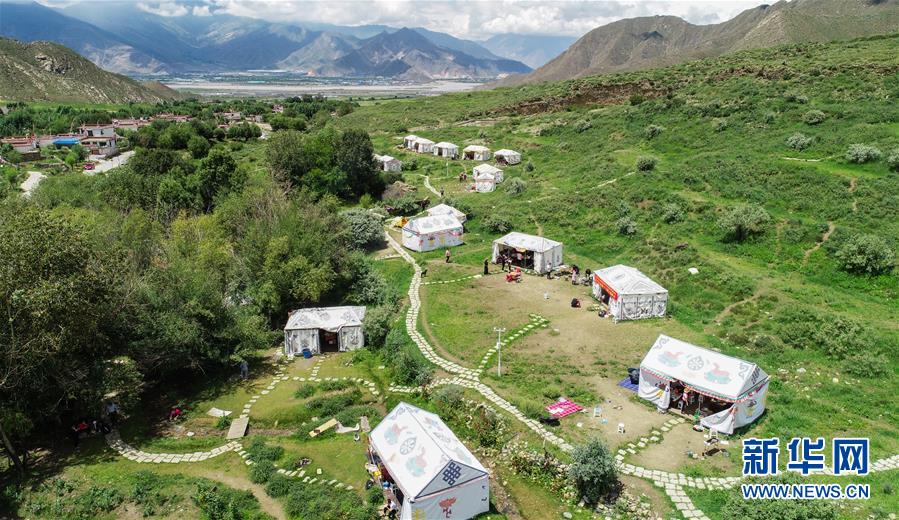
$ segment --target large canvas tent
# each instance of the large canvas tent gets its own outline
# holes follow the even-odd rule
[[[476,180],[479,175],[489,174],[493,176],[497,184],[503,182],[503,170],[489,164],[481,164],[474,167],[472,171]]]
[[[304,349],[314,356],[324,351],[349,351],[364,347],[363,322],[366,311],[365,306],[343,306],[337,307],[309,308],[296,310],[291,312],[284,330],[284,342],[285,354],[289,356],[302,355]]]
[[[665,316],[668,298],[668,291],[660,285],[635,268],[619,264],[614,266],[598,270],[593,273],[593,281],[592,288],[594,297],[603,302],[608,304],[610,313],[615,320],[630,320]]]
[[[562,264],[562,253],[563,247],[562,243],[542,237],[516,232],[512,232],[493,241],[492,263],[497,263],[500,256],[504,252],[510,255],[513,264],[523,268],[532,269],[538,273],[544,273]]]
[[[454,215],[461,223],[465,222],[467,218],[466,214],[456,208],[444,203],[441,203],[426,210],[427,215],[431,216],[446,215]]]
[[[769,376],[756,364],[729,356],[660,334],[641,363],[638,392],[639,396],[654,403],[659,409],[682,408],[684,413],[689,413],[694,408],[700,411],[702,426],[731,435],[735,429],[754,422],[764,412]]]
[[[489,475],[485,468],[437,415],[401,401],[369,434],[369,448],[374,460],[382,471],[383,478],[396,486],[401,520],[424,519],[443,519],[466,520],[489,510]]]
[[[415,142],[420,138],[412,133],[404,138],[403,147],[410,150],[414,149]]]
[[[438,142],[433,147],[433,152],[435,156],[442,157],[450,159],[457,159],[459,154],[459,150],[458,146],[452,143],[446,142]]]
[[[517,164],[521,162],[521,154],[517,151],[506,149],[501,149],[494,152],[494,156],[498,164],[503,164],[512,165]]]
[[[445,214],[443,215],[425,216],[409,220],[402,228],[402,240],[403,246],[415,251],[421,252],[460,245],[462,244],[463,224],[453,215]]]
[[[479,145],[468,145],[463,150],[463,159],[467,160],[486,161],[491,158],[490,150],[486,147]]]
[[[387,155],[381,155],[375,154],[374,158],[379,164],[381,170],[387,172],[398,172],[402,170],[402,162],[395,158],[391,156]]]
[[[418,137],[414,142],[412,148],[416,152],[424,154],[429,154],[433,152],[434,142],[426,138]]]
[[[492,173],[485,172],[481,173],[474,173],[473,176],[475,190],[480,193],[486,193],[493,192],[496,188],[496,178]]]

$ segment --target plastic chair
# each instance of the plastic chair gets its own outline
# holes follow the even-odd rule
[[[625,432],[625,424],[623,423],[618,423],[617,429],[617,433],[624,434]]]

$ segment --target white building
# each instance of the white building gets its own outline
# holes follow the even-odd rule
[[[459,154],[459,150],[458,146],[452,143],[446,142],[438,142],[433,147],[433,152],[435,156],[441,157],[449,159],[457,159]]]
[[[497,184],[503,182],[503,170],[489,164],[480,164],[482,165],[475,166],[472,171],[475,178],[479,175],[484,174],[489,174],[493,176]]]
[[[493,174],[484,172],[486,173],[477,173],[473,174],[473,178],[476,191],[480,193],[486,193],[493,192],[496,187],[496,179]]]
[[[489,511],[489,474],[485,468],[437,415],[401,401],[369,434],[369,451],[381,471],[398,489],[397,497],[400,509],[399,520],[428,519],[443,519],[466,520]]]
[[[428,139],[424,138],[418,137],[413,144],[412,150],[416,152],[424,154],[428,154],[433,153],[434,142]]]
[[[513,265],[526,269],[531,269],[538,273],[544,273],[563,264],[562,252],[564,247],[562,243],[542,237],[516,232],[512,232],[493,241],[492,263],[498,263],[501,254],[505,254],[510,258]]]
[[[402,228],[402,240],[403,246],[411,250],[421,252],[461,245],[463,233],[463,225],[454,215],[445,214],[441,215],[428,216],[411,219]]]
[[[364,347],[363,322],[366,311],[365,306],[343,306],[339,307],[309,308],[292,311],[284,328],[285,354],[289,356],[300,356],[305,348],[313,355],[326,352],[349,351]]]
[[[668,291],[660,285],[635,268],[619,264],[614,266],[594,271],[592,287],[594,297],[609,306],[609,311],[615,320],[630,320],[665,316],[668,298]]]
[[[426,210],[427,215],[431,216],[446,215],[451,215],[456,217],[460,223],[464,223],[467,218],[466,214],[456,208],[443,203],[441,203]]]
[[[420,138],[412,133],[404,138],[403,147],[409,150],[413,150],[415,142]]]
[[[402,162],[395,158],[391,156],[387,155],[382,155],[374,154],[374,158],[379,164],[380,170],[387,172],[400,172],[402,169]]]
[[[469,145],[463,149],[463,160],[488,161],[491,157],[490,150],[486,147],[479,145]]]
[[[701,416],[700,423],[706,427],[731,435],[735,429],[751,423],[764,413],[769,376],[756,364],[681,341],[661,334],[641,362],[638,396],[652,402],[660,409],[676,408],[688,415],[699,409]]]
[[[502,150],[497,150],[494,154],[495,159],[498,164],[512,165],[517,164],[521,162],[521,154],[517,151],[505,149],[500,149]]]

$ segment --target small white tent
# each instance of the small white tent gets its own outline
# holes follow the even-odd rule
[[[418,137],[413,144],[413,150],[419,153],[425,154],[429,154],[433,152],[434,142],[426,138]]]
[[[395,158],[391,156],[387,155],[381,155],[375,154],[374,156],[375,160],[379,163],[381,170],[387,172],[398,172],[402,170],[402,162]]]
[[[430,251],[441,248],[462,245],[463,225],[454,215],[440,215],[420,217],[409,220],[402,229],[402,242],[404,247],[418,252]]]
[[[668,297],[668,291],[635,268],[619,264],[614,266],[598,270],[593,273],[593,281],[592,288],[594,297],[603,302],[608,304],[610,312],[615,320],[630,320],[655,317],[664,317],[666,312]]]
[[[496,167],[489,164],[481,164],[473,168],[473,175],[475,179],[480,175],[485,174],[489,174],[493,176],[497,184],[503,182],[503,171]]]
[[[374,428],[369,436],[370,451],[402,493],[400,520],[443,519],[467,520],[489,510],[489,474],[485,468],[437,415],[420,409],[402,401]]]
[[[512,232],[493,241],[492,263],[497,263],[501,253],[505,252],[511,256],[512,264],[523,268],[532,269],[538,273],[546,273],[551,267],[554,269],[562,264],[562,253],[563,247],[562,243],[542,237],[516,232]]]
[[[493,174],[484,172],[486,173],[475,173],[473,176],[475,186],[475,190],[480,193],[484,193],[493,192],[496,187],[496,179]]]
[[[467,218],[466,214],[456,208],[443,203],[441,203],[426,210],[427,216],[449,215],[453,215],[458,219],[460,223],[464,223]]]
[[[458,146],[452,143],[446,142],[438,142],[433,147],[433,152],[435,156],[442,157],[450,159],[457,159],[459,154],[459,150]]]
[[[703,426],[731,435],[735,429],[754,422],[764,412],[769,376],[755,364],[678,340],[661,334],[640,364],[639,396],[656,404],[659,409],[666,409],[670,407],[696,407],[704,416],[700,421]]]
[[[411,134],[404,138],[404,142],[403,144],[404,148],[411,150],[415,149],[414,148],[415,143],[419,138],[418,136]]]
[[[301,355],[305,348],[313,355],[319,354],[323,351],[351,351],[365,346],[362,325],[366,310],[365,306],[344,306],[340,307],[308,308],[292,311],[284,328],[285,354],[289,356]]]
[[[479,145],[468,145],[463,150],[463,159],[467,160],[486,161],[491,158],[490,150],[486,147]]]
[[[517,164],[521,162],[521,154],[517,151],[506,149],[497,150],[494,154],[497,163],[511,165]]]

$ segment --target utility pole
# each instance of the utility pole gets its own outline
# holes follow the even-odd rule
[[[506,331],[506,328],[494,327],[494,331],[497,332],[497,344],[496,344],[498,356],[498,363],[497,372],[498,376],[501,376],[501,337],[502,333]]]

